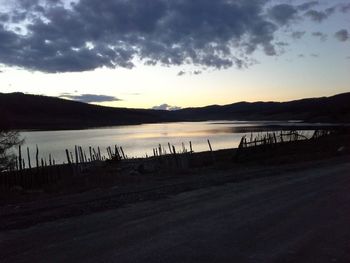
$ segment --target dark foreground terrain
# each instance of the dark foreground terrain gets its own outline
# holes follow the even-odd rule
[[[350,262],[350,160],[348,154],[328,159],[294,164],[272,165],[259,170],[247,168],[247,173],[264,176],[256,179],[204,188],[173,195],[163,199],[134,203],[121,208],[86,214],[71,218],[53,220],[24,228],[4,230],[0,234],[0,262],[7,262]],[[15,213],[16,208],[1,207],[6,219]],[[82,209],[77,203],[75,209]],[[232,173],[232,170],[220,173]]]
[[[15,186],[1,188],[0,201],[0,262],[350,262],[350,136],[346,128],[328,133],[321,133],[308,140],[284,141],[280,143],[258,145],[253,147],[198,153],[173,154],[142,159],[100,162],[78,173],[63,175],[60,180],[35,188]]]

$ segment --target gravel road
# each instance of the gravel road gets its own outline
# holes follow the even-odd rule
[[[350,262],[350,160],[344,159],[334,162],[326,161],[321,165],[311,165],[290,171],[279,176],[266,177],[237,183],[231,183],[182,193],[159,200],[140,202],[116,209],[43,223],[23,229],[8,230],[0,232],[0,262],[181,262]]]

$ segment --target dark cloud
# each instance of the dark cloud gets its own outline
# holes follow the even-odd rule
[[[177,106],[172,106],[168,104],[164,103],[165,104],[160,104],[162,105],[152,107],[153,110],[168,110],[170,111],[179,110],[182,108]]]
[[[0,22],[5,22],[9,21],[10,17],[9,15],[4,13],[0,13]]]
[[[322,41],[328,40],[327,39],[327,34],[317,31],[318,32],[312,32],[312,33],[311,35],[318,38]]]
[[[267,8],[268,0],[126,0],[79,0],[68,8],[59,0],[22,0],[14,2],[16,7],[6,15],[0,14],[0,64],[47,72],[87,71],[102,67],[113,68],[117,67],[132,68],[135,60],[140,60],[147,65],[194,65],[202,69],[212,68],[219,69],[232,67],[245,68],[252,64],[254,51],[261,49],[267,56],[275,56],[279,54],[276,50],[275,37],[277,31],[298,18],[298,13],[307,10],[306,14],[316,21],[322,21],[331,11],[321,12],[309,9],[317,5],[316,0],[297,6],[280,4]],[[3,25],[9,21],[17,25],[25,23],[25,30],[12,31]]]
[[[48,72],[83,71],[103,67],[121,67],[132,68],[134,59],[140,57],[145,64],[179,65],[192,64],[202,67],[225,68],[235,66],[240,68],[250,63],[247,57],[260,47],[269,56],[276,55],[273,43],[275,33],[279,28],[267,18],[264,12],[266,0],[215,0],[194,0],[190,1],[182,0],[173,1],[161,0],[106,0],[102,1],[88,0],[81,0],[69,9],[65,9],[60,1],[42,1],[27,0],[19,1],[20,5],[10,16],[18,22],[26,19],[30,21],[27,35],[17,34],[2,27],[0,29],[0,36],[2,40],[0,44],[0,62],[7,65]],[[285,24],[286,20],[274,13],[273,17],[281,23]],[[243,58],[238,57],[243,53]]]
[[[73,100],[81,102],[90,103],[109,102],[117,101],[121,101],[121,99],[119,99],[113,96],[102,95],[90,94],[82,94],[76,95],[68,93],[64,93],[59,96],[61,98],[63,98]]]
[[[293,6],[288,4],[280,4],[271,8],[268,13],[269,13],[270,18],[274,20],[276,22],[281,25],[285,25],[295,18],[298,11],[297,11],[296,7]]]
[[[328,18],[330,14],[329,13],[325,11],[310,10],[304,14],[312,20],[316,22],[320,22],[319,23],[323,21]]]
[[[304,36],[306,32],[304,31],[294,31],[296,32],[292,32],[291,37],[294,39],[300,39]]]
[[[335,33],[335,37],[340,41],[343,42],[348,40],[350,36],[349,37],[349,32],[345,29],[341,29],[343,30],[340,30]]]

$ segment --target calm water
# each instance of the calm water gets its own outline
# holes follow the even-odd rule
[[[213,150],[237,147],[241,138],[246,133],[237,132],[238,127],[263,126],[270,124],[293,125],[297,125],[297,123],[290,122],[286,123],[280,123],[223,121],[212,122],[185,122],[154,124],[133,125],[81,130],[49,131],[31,131],[21,132],[21,136],[26,140],[23,149],[30,148],[33,163],[36,145],[38,145],[40,153],[40,157],[47,158],[50,152],[58,164],[66,161],[65,149],[74,152],[74,145],[81,145],[87,152],[89,146],[95,147],[99,146],[102,153],[106,155],[106,147],[115,145],[122,146],[127,157],[141,157],[153,155],[153,149],[161,143],[167,151],[168,149],[168,142],[176,147],[179,152],[182,148],[182,142],[189,150],[189,141],[191,141],[195,152],[204,151],[208,150],[207,138],[210,140]],[[27,163],[26,152],[25,154],[25,160]]]

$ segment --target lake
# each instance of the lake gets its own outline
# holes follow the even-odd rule
[[[48,159],[50,153],[58,164],[66,162],[65,148],[74,153],[74,149],[75,145],[79,145],[88,152],[89,145],[96,148],[99,146],[103,154],[107,155],[106,147],[110,146],[114,148],[114,145],[122,146],[127,157],[144,157],[153,155],[153,148],[157,148],[160,143],[168,152],[168,142],[176,147],[177,151],[182,151],[182,142],[189,150],[189,142],[191,140],[194,152],[206,151],[209,149],[207,141],[209,139],[214,150],[237,147],[242,136],[248,132],[242,132],[242,128],[246,128],[258,126],[263,127],[271,125],[292,126],[300,125],[300,122],[295,121],[285,122],[253,122],[231,121],[207,121],[203,122],[184,122],[120,126],[100,128],[77,130],[41,131],[24,131],[20,133],[25,140],[22,154],[27,164],[26,147],[29,147],[32,158],[32,166],[34,160],[36,145],[39,147],[39,157]]]

